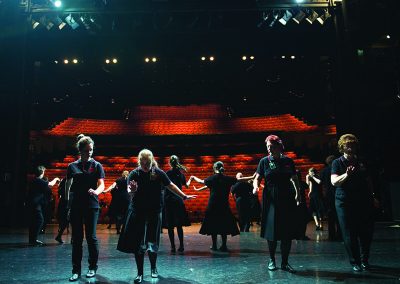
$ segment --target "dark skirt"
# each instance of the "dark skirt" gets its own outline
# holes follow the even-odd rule
[[[185,205],[182,199],[169,199],[165,201],[165,223],[163,220],[163,227],[166,228],[188,226],[192,225],[191,224],[189,220]]]
[[[280,240],[291,240],[296,238],[298,234],[298,225],[299,220],[297,220],[298,214],[297,215],[298,209],[294,197],[294,190],[290,188],[290,185],[282,186],[270,185],[264,188],[263,193],[263,202],[261,220],[261,237],[265,239],[273,241]]]
[[[316,216],[319,220],[320,219],[323,217],[324,211],[324,207],[321,198],[318,196],[312,196],[311,194],[310,199],[310,209],[312,216]]]
[[[159,247],[161,228],[161,213],[152,211],[136,211],[130,205],[126,217],[126,221],[122,228],[117,247],[117,250],[127,253],[144,253],[148,251],[157,253]]]
[[[203,222],[201,227],[199,233],[203,235],[230,235],[234,236],[240,234],[237,224],[236,220],[228,206],[222,206],[222,208],[207,208]]]

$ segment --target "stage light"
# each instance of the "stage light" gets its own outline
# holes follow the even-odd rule
[[[293,55],[289,58],[293,59],[297,58]]]
[[[152,60],[152,62],[155,62],[153,63],[157,62],[157,58],[155,57],[153,57]]]
[[[242,60],[244,61],[248,59],[247,58],[246,56],[242,56]]]
[[[201,57],[201,60],[204,61],[206,60],[206,57],[202,56],[204,57]]]
[[[262,19],[262,21],[256,26],[259,28],[261,28],[264,23],[268,20],[269,16],[270,15],[265,12],[263,12]]]
[[[283,55],[282,54],[281,58],[284,59],[287,57]]]
[[[296,0],[296,3],[300,3],[304,2],[304,0]]]
[[[328,10],[326,9],[324,12],[324,14],[317,18],[317,21],[322,25],[324,24],[327,19],[331,17],[331,16]]]
[[[145,62],[147,63],[151,60],[149,58],[145,58]]]
[[[319,15],[318,14],[318,13],[313,10],[312,10],[311,14],[305,19],[311,24],[317,19]]]
[[[55,62],[53,63],[58,64],[58,61],[56,60],[53,61]]]
[[[32,28],[35,29],[39,26],[40,23],[37,21],[33,19],[32,18],[31,24],[32,22]]]
[[[293,14],[288,10],[287,9],[284,13],[283,17],[280,20],[279,18],[279,22],[283,25],[286,25],[289,20],[293,17]]]
[[[293,21],[294,21],[298,24],[305,18],[306,14],[302,11],[300,10],[293,19]]]
[[[250,56],[250,60],[254,60],[256,58],[254,56]]]
[[[109,64],[110,62],[109,58],[108,60],[107,58],[105,61],[106,64]]]
[[[53,3],[56,8],[60,8],[62,5],[62,1],[58,0],[54,1]]]
[[[78,62],[78,59],[73,59],[72,63],[73,62],[75,64],[79,63]]]
[[[71,28],[75,30],[75,29],[79,27],[79,25],[72,16],[71,14],[69,15],[65,18],[66,23],[69,25],[70,25]]]
[[[269,23],[269,27],[273,27],[273,26],[277,20],[279,16],[279,13],[274,13],[273,11],[273,18],[270,24]]]
[[[68,59],[64,59],[63,63],[64,61],[64,64],[69,64],[69,60]]]
[[[115,64],[119,62],[118,61],[117,58],[113,58],[112,62]]]
[[[390,35],[386,35],[386,38],[389,39],[392,37]]]
[[[210,61],[214,61],[215,59],[212,55],[209,59]]]
[[[58,26],[59,30],[63,29],[65,27],[66,23],[62,21],[62,20],[58,15],[57,17],[53,19],[53,23],[54,21],[57,26]]]

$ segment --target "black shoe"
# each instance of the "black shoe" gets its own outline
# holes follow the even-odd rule
[[[213,251],[217,251],[218,250],[216,246],[214,246],[214,245],[209,248]]]
[[[134,278],[134,283],[142,283],[143,279],[143,275],[137,275],[135,279]]]
[[[35,240],[33,241],[29,241],[29,244],[34,245],[40,246],[45,244],[41,241],[39,240]]]
[[[171,247],[171,253],[174,253],[172,254],[176,253],[176,248],[175,247]]]
[[[94,269],[89,269],[86,275],[86,278],[90,278],[95,277],[96,273],[96,270]]]
[[[223,252],[227,252],[228,250],[227,246],[225,245],[223,245],[218,249]]]
[[[362,269],[360,265],[358,264],[354,264],[352,268],[353,271],[356,272],[362,272]]]
[[[271,259],[270,258],[268,265],[268,270],[273,271],[277,269],[276,266],[275,260]]]
[[[69,279],[70,282],[74,282],[78,280],[80,278],[80,274],[76,273],[73,273],[71,277]]]
[[[361,264],[361,268],[366,271],[370,270],[370,265],[368,261],[363,261]]]
[[[185,247],[181,246],[178,248],[178,252],[183,253],[184,252],[184,248]]]
[[[59,244],[63,244],[64,242],[61,238],[61,236],[56,236],[55,239]]]
[[[296,270],[292,268],[289,264],[282,264],[281,267],[281,269],[290,273],[296,273]]]
[[[151,277],[154,278],[158,278],[159,275],[158,274],[157,268],[152,268],[151,271]]]

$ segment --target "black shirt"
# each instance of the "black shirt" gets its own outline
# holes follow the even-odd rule
[[[168,186],[171,182],[165,172],[158,168],[153,168],[148,172],[144,172],[140,167],[130,172],[128,179],[128,185],[131,180],[135,180],[138,186],[136,191],[133,195],[131,204],[134,210],[141,211],[151,211],[160,212],[163,204],[162,191],[164,186]]]
[[[210,190],[210,195],[208,207],[212,209],[215,207],[219,207],[223,208],[227,206],[229,207],[229,202],[228,204],[230,190],[232,186],[237,182],[237,179],[232,177],[226,176],[222,174],[215,174],[205,179],[205,184]]]
[[[185,176],[179,169],[175,168],[168,170],[166,173],[169,178],[178,188],[182,190],[183,185],[187,184],[186,183],[186,179]],[[165,193],[165,199],[168,200],[176,199],[180,199],[182,198],[178,196],[169,190],[166,190]]]
[[[127,191],[127,178],[121,177],[115,181],[116,185],[116,186],[111,192],[113,193],[114,191],[114,197],[116,197],[122,199],[129,199],[129,195]]]
[[[231,193],[235,195],[236,198],[245,198],[250,199],[251,197],[252,192],[253,188],[252,184],[249,183],[244,181],[237,181],[235,185],[232,188]]]
[[[354,166],[355,170],[353,174],[349,176],[345,182],[341,185],[336,187],[336,196],[340,195],[343,196],[343,195],[349,198],[354,199],[365,197],[371,197],[371,193],[368,188],[367,185],[368,172],[363,162],[356,159],[352,161],[347,160],[343,155],[333,161],[331,173],[339,176],[345,173],[348,166]]]
[[[264,177],[266,186],[273,185],[286,185],[291,186],[290,178],[296,174],[295,167],[294,163],[292,159],[286,156],[282,155],[280,159],[274,159],[273,156],[268,156],[261,159],[257,169],[257,173],[263,177]]]
[[[48,181],[43,180],[38,177],[35,177],[32,181],[30,185],[30,189],[28,195],[28,204],[32,206],[42,205],[46,205],[48,196],[51,195],[51,190],[48,184]]]
[[[73,162],[68,165],[67,174],[67,179],[73,178],[71,189],[73,196],[72,203],[71,207],[95,208],[99,208],[99,203],[97,195],[90,195],[88,192],[89,189],[96,189],[98,180],[105,178],[104,170],[101,164],[93,159],[90,160],[84,164],[80,159],[74,162]]]

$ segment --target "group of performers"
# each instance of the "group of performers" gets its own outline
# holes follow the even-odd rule
[[[141,283],[143,279],[144,256],[147,251],[150,262],[152,278],[158,278],[158,273],[156,263],[162,225],[162,211],[165,206],[165,224],[171,244],[171,252],[175,254],[174,228],[176,227],[179,240],[178,252],[184,252],[183,231],[182,226],[190,225],[184,203],[187,199],[195,199],[197,195],[187,195],[182,190],[183,186],[188,187],[193,181],[205,186],[193,188],[197,191],[210,189],[209,201],[199,233],[211,236],[212,241],[211,250],[228,251],[227,242],[227,235],[235,236],[240,233],[235,219],[229,207],[229,197],[231,193],[235,196],[238,209],[242,214],[239,218],[240,231],[248,231],[250,216],[248,203],[242,202],[243,198],[249,198],[246,192],[252,191],[255,196],[260,189],[263,178],[261,222],[261,237],[267,240],[269,249],[269,261],[267,269],[273,271],[277,269],[275,257],[276,248],[279,240],[281,249],[281,269],[294,274],[296,270],[288,263],[292,240],[298,238],[298,226],[296,217],[299,207],[303,202],[298,176],[293,160],[285,155],[283,141],[277,135],[270,135],[265,139],[268,155],[261,159],[254,176],[244,177],[239,173],[236,178],[225,175],[225,165],[218,160],[213,166],[213,174],[205,179],[192,176],[187,180],[182,172],[186,170],[175,155],[170,157],[171,169],[165,172],[159,168],[151,150],[144,149],[138,153],[138,167],[129,173],[125,172],[122,177],[106,190],[112,192],[122,189],[119,205],[113,204],[124,208],[117,218],[117,229],[120,234],[117,249],[122,252],[134,254],[137,267],[137,275],[133,283]],[[373,230],[372,210],[374,203],[373,191],[366,167],[357,157],[358,140],[353,134],[347,134],[340,137],[338,144],[339,151],[344,155],[332,161],[330,178],[331,184],[336,188],[335,199],[335,206],[345,246],[353,271],[358,272],[369,269],[369,253]],[[104,182],[105,175],[102,165],[92,158],[94,142],[90,137],[81,135],[77,143],[80,159],[68,165],[65,183],[65,200],[69,202],[72,231],[72,274],[69,281],[77,281],[81,275],[83,228],[85,224],[85,234],[89,252],[89,267],[86,277],[90,278],[96,275],[99,250],[96,235],[96,226],[99,213],[98,195],[105,191]],[[307,178],[310,188],[310,200],[318,198],[312,184],[321,182],[311,170]],[[322,227],[318,204],[312,204],[315,211],[315,220],[317,227]],[[217,235],[221,236],[221,246],[217,247]],[[251,185],[248,180],[253,180]]]

